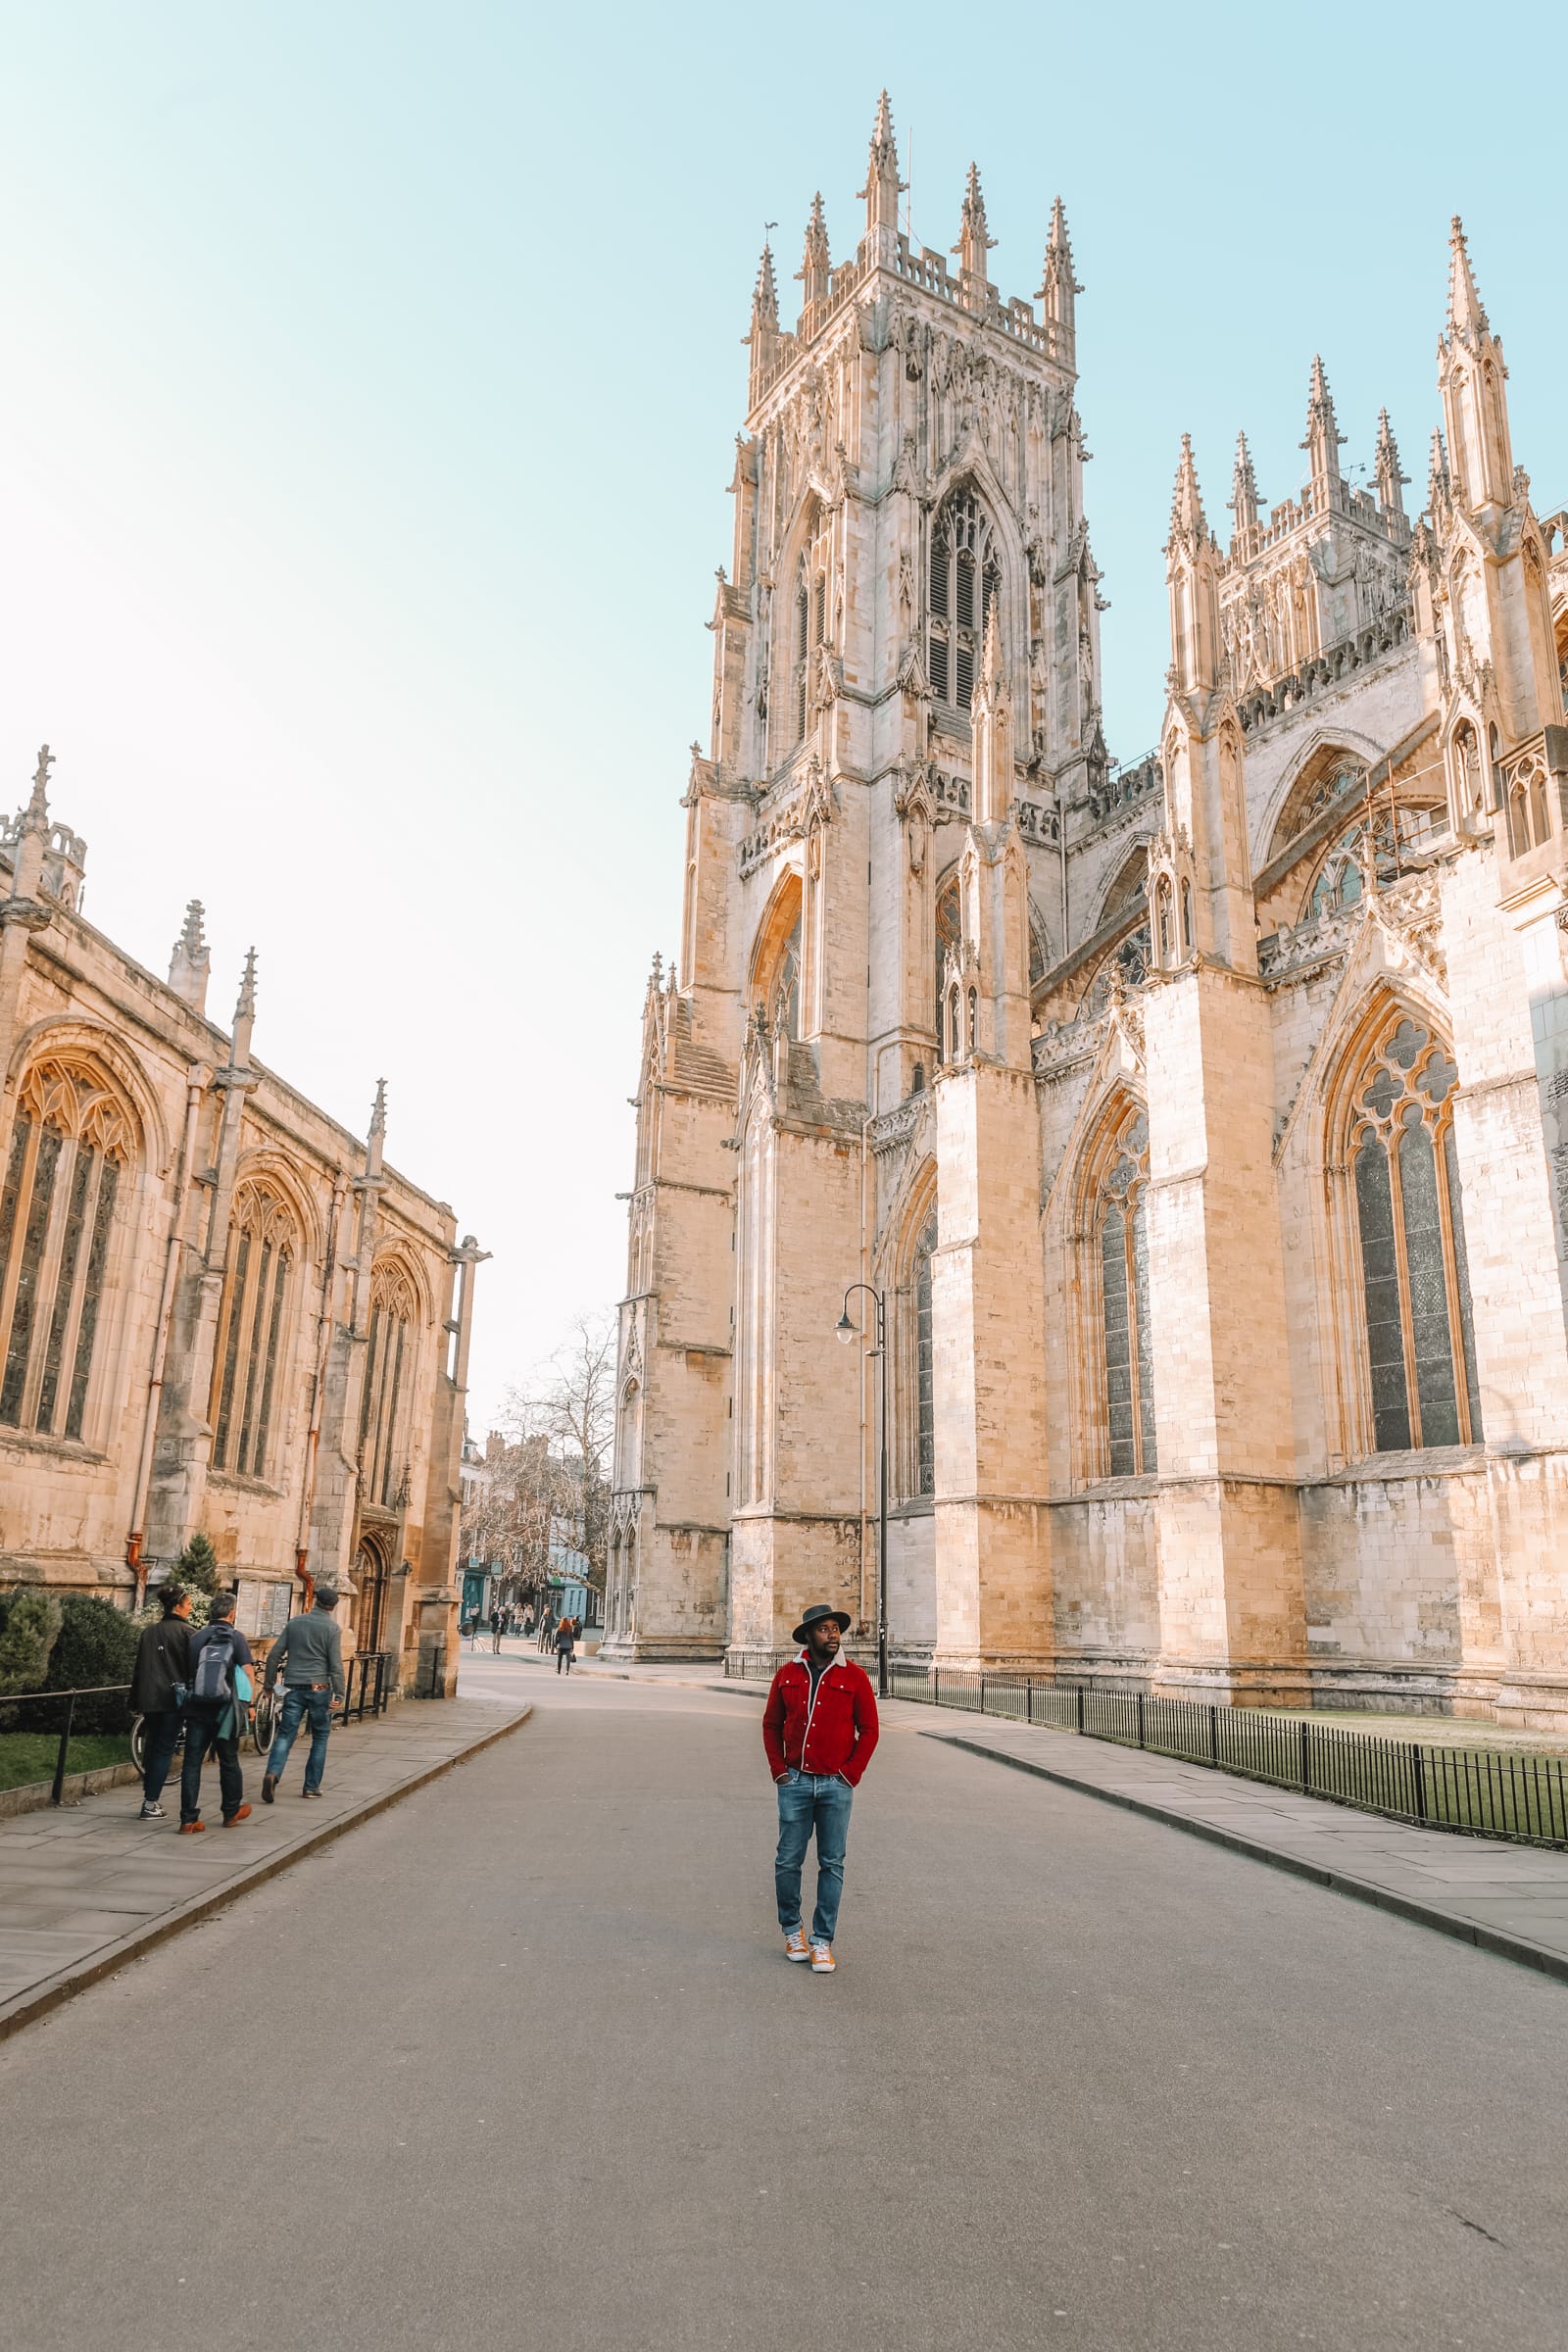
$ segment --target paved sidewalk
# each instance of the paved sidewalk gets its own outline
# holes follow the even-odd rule
[[[121,1788],[64,1807],[0,1822],[0,2037],[161,1940],[323,1845],[525,1722],[532,1708],[518,1697],[484,1694],[443,1702],[403,1702],[381,1719],[333,1729],[321,1800],[307,1805],[300,1796],[308,1737],[297,1743],[273,1807],[261,1804],[262,1757],[242,1754],[251,1817],[229,1831],[220,1827],[216,1763],[210,1760],[203,1787],[210,1826],[202,1837],[179,1838],[177,1777],[165,1791],[166,1821],[141,1822],[139,1788]]]
[[[1568,1982],[1568,1853],[1424,1829],[1231,1775],[1077,1736],[971,1716],[920,1724],[925,1736],[1021,1769],[1156,1820]],[[889,1705],[901,1718],[932,1716],[935,1710]]]

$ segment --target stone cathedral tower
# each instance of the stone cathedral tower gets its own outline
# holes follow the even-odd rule
[[[1042,1428],[1011,1383],[1004,1405],[994,1374],[1044,1354],[1038,1296],[1020,1297],[1004,1252],[984,1248],[989,1223],[1039,1185],[1030,1053],[1029,984],[1062,950],[1061,808],[1103,785],[1097,578],[1083,508],[1071,247],[1059,201],[1050,221],[1039,305],[998,293],[979,173],[971,166],[952,257],[911,245],[899,226],[901,180],[886,94],[872,129],[859,242],[835,268],[820,196],[807,224],[794,329],[782,325],[773,255],[764,249],[752,303],[748,420],[736,448],[734,564],[715,601],[712,734],[691,764],[680,962],[647,994],[620,1394],[614,1646],[662,1655],[772,1642],[807,1597],[828,1593],[866,1614],[865,1523],[876,1502],[864,1442],[866,1366],[831,1342],[846,1285],[869,1277],[885,1213],[868,1126],[899,1110],[933,1120],[936,1148],[993,1172],[946,1186],[935,1273],[942,1331],[892,1335],[946,1403],[933,1426],[970,1428],[960,1458],[924,1465],[940,1526],[924,1602],[951,1641],[980,1642],[981,1558],[1017,1556],[1020,1583],[993,1633],[1004,1647],[1032,1646],[1042,1635],[1044,1525],[1028,1497]],[[932,1109],[935,1072],[949,1062],[964,1073]]]
[[[808,1599],[839,1601],[867,1641],[876,1627],[880,1400],[888,1399],[888,1633],[905,1659],[1042,1668],[1215,1698],[1421,1707],[1568,1725],[1568,511],[1541,516],[1511,447],[1504,364],[1455,220],[1436,386],[1443,421],[1419,516],[1386,411],[1361,467],[1349,466],[1323,358],[1310,360],[1299,489],[1266,505],[1245,433],[1235,445],[1228,547],[1211,526],[1184,435],[1165,545],[1172,654],[1156,749],[1116,764],[1102,734],[1098,575],[1084,519],[1072,257],[1058,201],[1034,302],[999,295],[979,176],[971,167],[950,256],[900,233],[898,159],[885,96],[872,134],[860,240],[835,268],[821,198],[809,209],[793,328],[764,250],[752,302],[747,426],[736,448],[734,562],[716,596],[711,737],[690,769],[681,950],[646,995],[619,1381],[606,1648],[664,1658],[778,1650]],[[860,1340],[832,1344],[848,1291]]]

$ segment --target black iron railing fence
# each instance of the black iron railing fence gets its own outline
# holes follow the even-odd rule
[[[128,1733],[130,1722],[127,1705],[130,1685],[86,1687],[52,1691],[17,1693],[0,1698],[0,1733],[36,1732],[59,1736],[51,1788],[51,1803],[61,1804],[72,1739],[77,1735]]]
[[[348,1663],[345,1675],[345,1699],[334,1718],[339,1721],[363,1720],[368,1709],[373,1718],[385,1712],[389,1704],[394,1679],[394,1654],[389,1650],[359,1651]]]
[[[1215,1704],[1108,1690],[1101,1686],[1004,1672],[893,1665],[889,1668],[892,1697],[1070,1732],[1199,1764],[1371,1812],[1453,1832],[1541,1844],[1568,1846],[1568,1766],[1562,1756],[1396,1739],[1267,1709]],[[767,1680],[786,1652],[737,1651],[726,1658],[730,1679]]]

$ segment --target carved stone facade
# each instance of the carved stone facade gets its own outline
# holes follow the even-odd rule
[[[129,1606],[201,1530],[238,1590],[241,1626],[262,1634],[278,1627],[318,1582],[336,1585],[347,1643],[393,1652],[402,1689],[440,1693],[455,1683],[457,1492],[475,1246],[457,1239],[453,1214],[384,1164],[385,1095],[378,1087],[368,1139],[358,1140],[252,1057],[256,958],[250,956],[230,1033],[206,1018],[209,954],[193,901],[165,984],[88,925],[79,910],[86,846],[48,816],[46,749],[26,808],[0,828],[0,1580],[92,1591]]]
[[[885,99],[873,133],[861,241],[835,270],[819,200],[808,232],[801,318],[786,331],[766,251],[752,305],[750,406],[735,466],[735,556],[714,609],[714,724],[691,768],[681,954],[645,1000],[606,1650],[656,1657],[778,1648],[806,1600],[842,1600],[868,1636],[876,1615],[877,1378],[889,1380],[891,1645],[910,1657],[1045,1667],[1223,1696],[1447,1708],[1528,1722],[1568,1722],[1568,517],[1538,520],[1508,444],[1503,369],[1455,222],[1431,483],[1414,518],[1387,415],[1376,425],[1371,489],[1351,488],[1323,364],[1311,365],[1302,490],[1264,513],[1245,439],[1236,454],[1229,547],[1212,534],[1184,441],[1167,546],[1173,658],[1159,746],[1117,766],[1101,726],[1099,582],[1083,509],[1071,249],[1055,207],[1038,306],[998,296],[977,175],[964,194],[956,267],[900,233],[898,166]],[[848,1287],[864,1281],[886,1299],[886,1355],[831,1345]]]

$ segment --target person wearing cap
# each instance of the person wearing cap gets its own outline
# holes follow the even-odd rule
[[[334,1613],[338,1596],[333,1587],[318,1586],[311,1610],[291,1617],[270,1652],[266,1669],[266,1688],[272,1690],[281,1672],[285,1690],[280,1722],[270,1752],[262,1787],[263,1802],[273,1803],[276,1785],[284,1770],[302,1720],[309,1719],[311,1738],[303,1793],[306,1798],[320,1798],[333,1701],[343,1701],[346,1690],[340,1631]]]
[[[779,1836],[775,1861],[775,1893],[787,1959],[809,1963],[813,1973],[833,1973],[836,1963],[832,1947],[842,1891],[853,1793],[864,1774],[880,1733],[871,1681],[858,1664],[839,1655],[842,1638],[853,1622],[848,1613],[817,1603],[807,1609],[792,1638],[805,1646],[774,1675],[763,1715],[763,1745],[778,1792]],[[803,1932],[802,1867],[814,1831],[817,1855],[816,1898],[809,1940]]]

